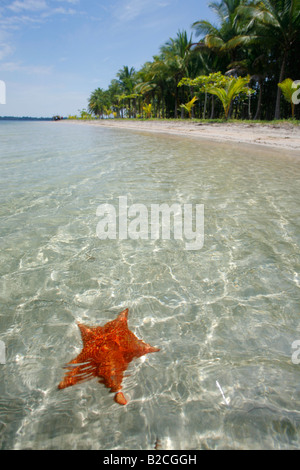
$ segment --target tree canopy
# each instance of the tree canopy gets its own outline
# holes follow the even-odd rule
[[[300,78],[300,0],[220,0],[208,4],[216,16],[216,25],[197,17],[192,25],[193,33],[189,36],[185,30],[179,30],[176,36],[168,39],[160,48],[159,53],[137,70],[127,65],[123,66],[112,80],[107,90],[98,88],[90,94],[88,104],[88,111],[98,117],[113,115],[119,117],[169,118],[204,117],[222,117],[227,119],[229,115],[236,118],[269,120],[290,117],[292,103],[292,116],[300,119],[300,109],[286,97],[293,83]]]

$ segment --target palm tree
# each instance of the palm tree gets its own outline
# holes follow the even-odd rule
[[[286,101],[290,103],[291,104],[292,118],[294,118],[295,110],[295,104],[293,98],[294,95],[296,90],[300,88],[300,84],[299,84],[295,86],[293,80],[289,78],[288,78],[283,81],[283,82],[278,84],[283,94]]]
[[[193,107],[195,106],[195,100],[196,102],[198,98],[195,95],[189,102],[180,105],[184,110],[188,112],[189,118],[191,118],[192,114]]]
[[[199,43],[193,44],[191,35],[179,30],[176,37],[170,39],[160,48],[160,52],[137,72],[133,67],[123,66],[106,91],[99,88],[92,93],[89,100],[89,111],[98,116],[103,116],[106,107],[123,116],[123,112],[126,108],[128,117],[136,116],[137,106],[141,115],[143,106],[151,106],[153,117],[178,117],[179,103],[189,103],[197,92],[197,105],[190,108],[191,116],[205,114],[211,101],[211,118],[222,109],[221,102],[214,97],[218,96],[223,103],[226,118],[230,113],[226,103],[232,90],[226,89],[216,82],[211,82],[211,74],[218,72],[229,75],[233,73],[235,77],[250,75],[252,85],[256,92],[252,101],[249,96],[248,116],[250,116],[250,105],[256,105],[255,119],[260,117],[269,119],[273,117],[275,101],[275,119],[280,117],[282,86],[276,86],[282,83],[287,76],[297,78],[300,68],[300,0],[211,0],[209,6],[216,15],[217,23],[201,20],[195,22],[192,27],[199,38]],[[184,77],[192,80],[179,89],[178,85]],[[197,77],[201,77],[202,84],[192,81]],[[213,85],[216,91],[208,93],[208,89]],[[184,106],[181,106],[181,116],[184,116]],[[243,103],[239,98],[236,103]]]
[[[143,110],[145,114],[148,119],[151,117],[152,108],[152,104],[150,102],[149,104],[145,104],[143,107]]]
[[[196,36],[204,36],[204,40],[203,42],[206,47],[213,50],[222,56],[229,56],[230,60],[232,61],[236,59],[233,47],[228,48],[228,42],[239,34],[239,26],[236,21],[236,14],[237,8],[246,3],[246,0],[222,0],[218,3],[214,2],[209,3],[209,7],[215,12],[219,20],[220,26],[219,28],[208,21],[202,20],[194,22],[192,26],[196,32]]]
[[[123,66],[123,68],[118,71],[117,76],[119,78],[119,82],[123,90],[126,94],[130,94],[133,93],[134,86],[135,82],[135,71],[134,67],[129,68],[128,66]]]
[[[221,101],[224,109],[225,115],[225,119],[228,120],[229,112],[232,101],[241,93],[243,92],[248,94],[251,90],[246,87],[250,80],[250,76],[244,78],[240,77],[235,78],[233,77],[228,80],[225,87],[221,86],[213,86],[207,89],[207,92],[216,95]]]
[[[161,105],[162,118],[166,117],[165,116],[165,94],[169,79],[170,79],[168,66],[164,61],[160,55],[153,56],[153,61],[150,66],[149,72],[151,75],[152,84],[154,84],[156,88],[156,92],[158,101],[158,107],[160,103]]]
[[[236,21],[236,12],[238,7],[245,4],[248,0],[221,0],[219,3],[215,2],[209,2],[209,8],[215,12],[219,22],[219,27],[208,21],[202,20],[194,22],[192,26],[196,32],[196,36],[204,38],[199,43],[195,44],[196,49],[202,50],[202,56],[203,64],[207,61],[214,64],[208,71],[208,73],[216,72],[220,71],[224,73],[232,68],[232,64],[241,59],[244,56],[239,54],[239,47],[241,44],[237,42],[232,46],[229,42],[238,35],[240,26]],[[212,95],[211,118],[214,116],[214,98]],[[205,116],[207,96],[205,91],[204,117]],[[203,60],[204,55],[205,60]]]
[[[118,80],[114,79],[112,79],[108,88],[108,93],[111,104],[111,109],[112,107],[113,112],[115,112],[117,117],[120,117],[120,102],[119,97],[122,93],[122,92],[121,86]]]
[[[203,119],[205,119],[206,115],[207,96],[209,92],[208,90],[212,88],[224,88],[226,85],[229,79],[228,77],[221,74],[221,72],[215,72],[208,75],[200,75],[193,79],[189,78],[190,77],[185,77],[179,82],[178,86],[182,86],[187,85],[192,89],[196,88],[200,93],[204,93],[205,97],[203,115]],[[212,115],[214,110],[212,108]],[[215,96],[212,94],[212,98]]]
[[[135,86],[135,92],[143,97],[144,103],[149,104],[152,100],[151,106],[153,109],[155,115],[155,103],[157,102],[159,108],[160,96],[159,87],[155,79],[154,80],[153,62],[146,62],[141,69],[137,74],[137,82]]]
[[[255,82],[255,88],[257,100],[256,101],[256,109],[255,114],[253,119],[256,120],[260,119],[261,115],[261,109],[263,94],[263,88],[264,82],[267,76],[271,73],[273,69],[272,64],[269,64],[268,58],[266,52],[258,46],[254,47],[250,45],[248,47],[243,49],[244,59],[236,61],[230,64],[231,70],[230,72],[240,76],[249,75],[251,76],[251,82]]]
[[[175,120],[178,116],[178,84],[181,79],[188,73],[188,64],[194,51],[191,51],[192,39],[192,34],[189,39],[186,31],[178,31],[176,38],[170,38],[161,48],[161,58],[165,63],[168,69],[169,74],[172,78],[174,83],[174,91],[175,99],[174,114]]]
[[[105,108],[110,107],[109,95],[108,95],[107,91],[104,90],[100,88],[97,88],[91,95],[89,99],[88,106],[88,110],[96,116],[103,117],[104,112]]]
[[[237,19],[244,22],[244,32],[234,40],[242,44],[257,43],[269,51],[275,58],[279,57],[279,79],[277,82],[281,83],[284,78],[289,57],[293,53],[293,60],[297,60],[297,50],[296,45],[300,43],[300,0],[257,0],[247,5],[241,5],[237,10]],[[274,119],[280,119],[280,105],[281,89],[277,86],[277,92]]]
[[[125,95],[128,95],[129,107],[129,117],[131,117],[131,99],[133,99],[133,103],[134,113],[135,114],[136,107],[135,102],[135,97],[129,97],[129,96],[134,94],[134,87],[136,83],[136,72],[134,68],[134,67],[129,68],[128,66],[123,66],[123,68],[118,71],[117,76],[119,78],[119,82],[123,91]]]

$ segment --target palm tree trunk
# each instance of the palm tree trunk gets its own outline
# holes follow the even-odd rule
[[[248,119],[251,120],[251,97],[249,94],[248,101]]]
[[[281,91],[280,87],[277,86],[277,94],[276,99],[275,112],[274,119],[280,119],[280,105]],[[277,83],[281,83],[283,80],[284,75],[285,71],[286,57],[286,51],[284,51],[284,55],[282,61],[280,73],[279,82]]]
[[[249,92],[248,101],[248,119],[251,120],[251,115],[252,117],[251,112],[251,95]],[[248,87],[250,88],[249,84]]]
[[[214,103],[215,103],[214,99],[214,95],[211,95],[211,112],[210,119],[214,119]]]
[[[174,113],[174,117],[176,120],[178,116],[177,115],[177,108],[178,102],[177,104],[178,98],[178,91],[177,84],[176,82],[175,97],[175,102]]]
[[[233,99],[230,103],[228,110],[227,108],[227,114],[225,109],[225,115],[226,121],[230,118],[231,118],[232,113],[233,109]]]
[[[175,101],[174,114],[174,118],[177,119],[178,117],[178,86],[179,80],[176,76],[175,83]]]
[[[181,103],[184,103],[185,100],[184,87],[181,87]],[[181,111],[181,119],[184,119],[185,114],[184,113],[184,109],[182,106]]]
[[[256,120],[260,119],[261,115],[261,111],[262,95],[262,82],[263,81],[259,80],[259,92],[257,105],[256,114],[255,112],[254,120]]]
[[[163,120],[165,116],[165,112],[164,97],[164,88],[161,84],[160,86],[161,94],[161,102],[162,114],[162,118]]]
[[[156,114],[157,110],[156,112],[155,94],[155,91],[152,91],[151,93],[151,97],[150,102],[152,105],[152,109],[151,107],[153,117],[155,118],[157,117]]]
[[[206,119],[206,115],[207,99],[207,92],[205,92],[205,97],[204,106],[203,115],[203,119]]]
[[[191,98],[193,98],[194,94],[194,87],[192,86],[191,85],[190,90]],[[194,120],[195,116],[195,110],[193,105],[191,112],[191,116]]]

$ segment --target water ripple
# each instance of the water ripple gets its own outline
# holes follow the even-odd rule
[[[1,228],[0,275],[0,338],[6,345],[6,365],[0,365],[0,449],[154,449],[156,440],[164,449],[244,449],[265,448],[288,449],[299,448],[300,424],[299,366],[291,362],[292,342],[300,338],[299,323],[299,205],[300,167],[297,161],[282,159],[267,149],[253,155],[252,149],[220,144],[214,145],[173,136],[151,136],[86,126],[58,125],[51,123],[10,123],[0,127],[1,148],[0,167],[0,220]],[[129,325],[136,335],[161,348],[161,352],[133,362],[124,381],[124,391],[130,400],[126,407],[117,406],[107,389],[93,381],[58,392],[57,387],[63,373],[62,366],[81,350],[81,341],[76,321],[98,326],[112,319],[125,307],[130,308]],[[96,235],[98,204],[117,204],[118,197],[125,194],[130,204],[197,203],[205,205],[205,242],[201,251],[186,251],[184,242],[175,240],[99,240]],[[229,404],[224,400],[216,381],[220,386]]]

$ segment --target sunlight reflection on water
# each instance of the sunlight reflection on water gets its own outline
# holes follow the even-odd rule
[[[291,344],[299,338],[299,242],[300,232],[299,207],[300,161],[281,157],[276,151],[209,143],[197,140],[55,123],[1,123],[0,132],[0,205],[1,240],[0,263],[0,338],[6,345],[6,365],[0,365],[0,449],[153,449],[157,438],[166,449],[245,448],[298,448],[300,432],[300,397],[299,366],[291,362]],[[62,366],[81,350],[81,341],[76,321],[99,326],[114,318],[125,307],[129,307],[129,326],[138,337],[161,348],[161,352],[132,362],[122,387],[130,402],[125,408],[117,405],[109,391],[94,381],[58,392],[57,386],[63,375]],[[201,251],[186,251],[183,242],[175,240],[99,240],[96,235],[97,207],[104,203],[116,204],[118,197],[126,195],[130,204],[196,203],[205,205],[205,242]],[[226,405],[216,381],[229,401]]]

